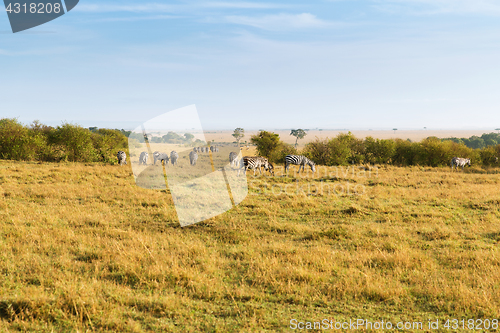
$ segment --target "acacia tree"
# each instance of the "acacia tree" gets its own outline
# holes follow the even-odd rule
[[[234,131],[234,133],[232,135],[236,140],[238,144],[238,147],[240,141],[244,136],[244,129],[242,128],[236,128]]]
[[[292,135],[296,137],[295,147],[296,149],[297,145],[298,139],[303,139],[307,134],[305,130],[301,129],[292,129],[290,135]]]

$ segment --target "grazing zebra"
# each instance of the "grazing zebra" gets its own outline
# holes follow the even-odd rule
[[[117,156],[119,165],[122,166],[123,164],[127,164],[126,157],[126,153],[123,151],[118,151]]]
[[[167,154],[156,151],[156,152],[153,153],[154,161],[155,166],[156,164],[157,163],[155,162],[160,161],[160,163],[165,162],[165,165],[168,164],[169,158]]]
[[[198,157],[197,153],[195,151],[191,151],[189,155],[190,163],[192,166],[196,165],[196,164]]]
[[[178,153],[176,151],[172,151],[170,155],[170,158],[172,165],[176,165],[177,164],[177,160],[179,157]]]
[[[158,157],[159,157],[160,153],[159,151],[154,151],[156,152],[153,152],[154,163],[155,165]]]
[[[300,172],[301,167],[303,172],[304,171],[305,165],[309,165],[313,173],[314,171],[315,173],[315,163],[306,157],[301,155],[287,155],[285,158],[285,172],[287,172],[289,168],[290,164],[297,165],[299,165],[299,171],[298,169],[299,174]]]
[[[234,152],[230,152],[229,154],[229,158],[230,166],[236,166],[237,162],[238,153]]]
[[[241,169],[244,169],[245,174],[248,169],[253,169],[254,171],[254,175],[257,168],[259,169],[260,174],[262,174],[261,167],[264,167],[265,170],[270,172],[270,174],[274,176],[274,166],[266,159],[268,158],[260,157],[253,157],[245,156],[240,162],[240,168],[238,171],[238,177]]]
[[[141,152],[139,159],[139,164],[142,164],[147,165],[148,155],[148,153],[146,152]]]
[[[461,158],[457,157],[453,157],[451,161],[452,172],[455,166],[456,166],[458,170],[458,167],[462,167],[462,171],[464,169],[465,165],[471,165],[471,163],[470,159]]]

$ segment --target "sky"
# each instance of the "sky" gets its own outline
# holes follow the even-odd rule
[[[292,128],[353,129],[494,129],[500,127],[500,0],[392,0],[198,1],[138,1],[80,0],[78,6],[60,18],[24,32],[12,34],[6,12],[0,13],[0,118],[16,118],[27,125],[35,119],[54,126],[67,122],[88,126],[133,129],[143,122],[169,111],[195,104],[205,129],[288,129]]]

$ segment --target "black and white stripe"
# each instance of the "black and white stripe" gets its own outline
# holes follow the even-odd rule
[[[455,157],[453,157],[451,161],[451,165],[452,169],[453,170],[456,165],[457,169],[460,167],[462,168],[462,171],[466,165],[471,165],[471,163],[470,159]]]
[[[273,164],[268,161],[267,158],[262,157],[258,157],[244,156],[240,162],[240,168],[238,171],[238,177],[242,168],[243,169],[244,169],[245,174],[248,169],[253,169],[254,171],[254,175],[257,168],[259,169],[260,174],[263,174],[261,169],[263,166],[265,170],[270,172],[271,175],[274,175],[274,168]]]
[[[303,172],[304,171],[305,165],[309,165],[313,173],[314,171],[315,173],[315,163],[306,157],[302,155],[287,155],[285,158],[285,172],[287,172],[291,164],[295,165],[299,165],[299,171],[298,169],[299,174],[300,172],[301,167]]]
[[[117,156],[119,165],[122,166],[123,164],[127,164],[126,157],[126,153],[123,151],[118,151]]]
[[[145,152],[141,152],[139,159],[139,164],[142,164],[147,165],[148,155],[148,153],[144,151]]]
[[[189,155],[190,163],[192,166],[196,165],[197,159],[198,159],[198,155],[195,151],[191,151]]]
[[[176,165],[177,164],[177,160],[179,157],[178,153],[176,151],[172,151],[170,154],[170,158],[172,165]]]

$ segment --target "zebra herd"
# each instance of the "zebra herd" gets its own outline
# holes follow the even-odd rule
[[[171,151],[170,155],[162,152],[156,151],[153,154],[153,163],[155,166],[157,162],[168,164],[170,160],[171,165],[176,165],[179,158],[179,154],[175,151]],[[198,153],[206,153],[210,152],[215,153],[219,152],[219,147],[215,146],[208,147],[194,147],[192,151],[189,154],[190,164],[195,167],[198,157]],[[123,151],[118,151],[117,155],[118,163],[121,166],[127,163],[127,154]],[[147,165],[147,163],[149,156],[148,152],[144,151],[140,153],[139,160],[139,165]]]
[[[238,154],[235,152],[231,152],[229,155],[229,160],[231,167],[238,167],[238,177],[242,169],[246,174],[246,171],[250,169],[254,170],[254,176],[257,169],[259,170],[260,174],[262,174],[262,167],[272,175],[274,176],[274,166],[267,158],[259,156],[244,156],[239,162],[237,159]],[[305,171],[304,168],[307,164],[311,169],[314,174],[315,170],[316,172],[315,163],[306,157],[302,155],[287,155],[285,158],[285,172],[289,170],[289,165],[299,165],[299,174],[300,170]]]
[[[245,173],[248,169],[254,170],[254,176],[257,168],[262,175],[262,167],[271,174],[274,175],[274,168],[273,164],[269,162],[267,158],[259,156],[245,156],[238,162],[238,153],[234,152],[230,152],[229,157],[230,166],[238,168],[238,177],[242,169]],[[299,165],[299,169],[298,172],[303,171],[306,165],[310,167],[313,173],[316,172],[315,163],[303,155],[287,155],[285,158],[285,173],[289,170],[290,165]],[[169,159],[172,165],[177,165],[177,161],[179,157],[178,153],[175,151],[170,152],[170,157],[165,153],[155,151],[153,154],[155,166],[157,161],[163,162],[168,165]],[[195,147],[189,154],[189,158],[191,166],[195,166],[198,158],[198,153],[211,152],[219,152],[219,148],[215,146],[208,147]],[[468,158],[453,157],[451,161],[451,167],[452,169],[460,167],[464,170],[465,165],[471,166],[471,160]],[[118,151],[117,155],[118,163],[121,166],[127,163],[126,159],[127,157],[125,151]],[[142,151],[139,157],[139,164],[147,165],[147,161],[149,156],[148,152]]]
[[[201,146],[203,147],[194,147],[193,150],[196,153],[208,153],[209,151],[213,153],[218,153],[219,151],[219,147],[215,146],[205,147]]]

